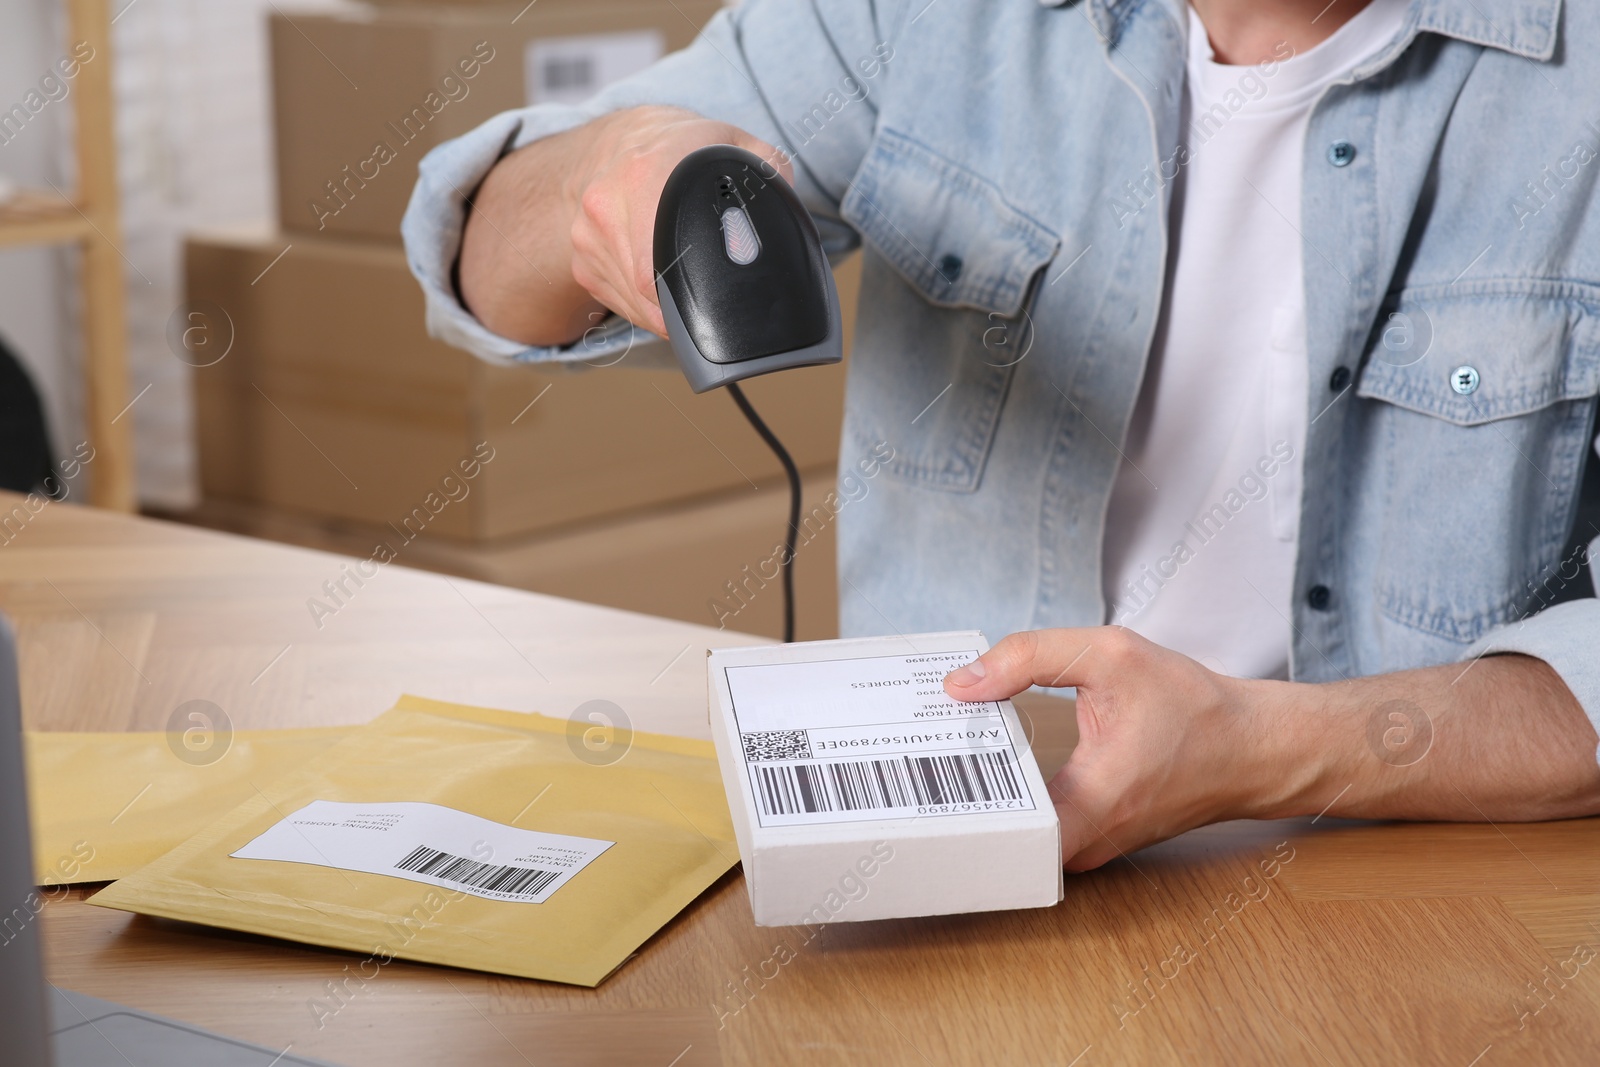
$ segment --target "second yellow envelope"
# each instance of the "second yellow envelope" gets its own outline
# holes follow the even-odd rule
[[[561,719],[456,706],[406,696],[392,709],[325,751],[300,771],[281,778],[176,849],[91,898],[93,904],[350,950],[373,969],[395,957],[593,987],[737,861],[738,853],[711,743],[638,732],[601,755],[589,751]],[[356,849],[387,834],[402,811],[423,811],[497,834],[538,833],[592,852],[544,899],[489,899],[471,892],[523,891],[543,884],[496,859],[476,862],[465,837],[456,849],[418,838],[415,853],[363,870],[354,852],[342,855],[323,833],[346,833]],[[252,851],[302,854],[302,861],[238,857]],[[433,886],[402,876],[411,870],[435,879]]]
[[[165,732],[26,732],[24,737],[37,885],[44,887],[119,879],[161,856],[255,793],[256,788],[300,767],[346,735],[352,726],[234,731],[216,759],[196,759],[185,750],[181,739]]]

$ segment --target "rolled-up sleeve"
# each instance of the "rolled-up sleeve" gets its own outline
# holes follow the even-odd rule
[[[797,192],[816,220],[829,256],[843,256],[859,239],[839,215],[839,204],[868,147],[876,119],[876,97],[890,81],[893,48],[884,23],[897,24],[902,4],[861,0],[742,0],[738,7],[720,10],[690,46],[611,86],[581,105],[544,104],[501,113],[467,134],[435,148],[424,159],[402,226],[408,262],[425,293],[427,326],[431,335],[494,362],[610,362],[656,336],[611,313],[570,346],[531,347],[487,331],[460,303],[452,277],[461,242],[467,200],[502,155],[611,111],[647,104],[677,106],[738,127],[779,147],[794,160]]]
[[[1600,734],[1600,600],[1588,598],[1555,605],[1518,622],[1499,627],[1485,635],[1463,654],[1463,663],[1488,654],[1519,653],[1543,660],[1561,677]],[[1590,560],[1596,560],[1600,551],[1600,539],[1589,545]],[[1600,748],[1595,757],[1600,761]]]

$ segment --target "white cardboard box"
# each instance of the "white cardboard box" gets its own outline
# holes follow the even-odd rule
[[[943,675],[989,649],[983,633],[971,631],[711,650],[708,660],[711,724],[756,923],[768,927],[1050,906],[1062,900],[1063,881],[1057,816],[1011,702],[964,703],[951,700],[942,690]]]

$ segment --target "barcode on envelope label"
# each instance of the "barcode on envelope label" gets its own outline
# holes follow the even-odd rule
[[[890,759],[753,766],[763,810],[768,816],[917,808],[948,805],[1022,801],[1028,799],[1013,756],[1009,749],[980,752],[922,756],[904,756]]]
[[[517,866],[484,863],[420,845],[394,866],[398,869],[440,878],[487,892],[499,893],[515,897],[535,897],[565,872]]]

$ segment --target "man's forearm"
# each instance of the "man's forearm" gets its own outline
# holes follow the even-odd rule
[[[1544,661],[1520,655],[1496,655],[1475,661],[1317,685],[1275,682],[1245,682],[1245,692],[1262,730],[1258,818],[1313,814],[1361,818],[1520,821],[1600,814],[1600,767],[1596,761],[1596,731],[1569,689]]]
[[[572,343],[605,312],[603,306],[573,280],[571,232],[575,194],[569,187],[581,157],[590,149],[594,136],[593,123],[539,140],[510,154],[494,166],[480,187],[465,224],[460,257],[460,284],[466,308],[492,332],[533,346]]]

